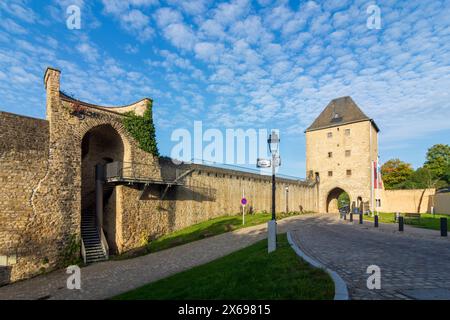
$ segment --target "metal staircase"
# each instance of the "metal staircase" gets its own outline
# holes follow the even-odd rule
[[[95,206],[91,206],[83,212],[82,216],[81,227],[82,247],[84,262],[88,264],[108,260],[109,254],[109,250],[107,242],[101,227],[98,226],[95,210]],[[110,184],[103,184],[103,202],[106,203],[114,190],[114,185]]]
[[[82,215],[81,228],[81,234],[83,245],[84,252],[83,254],[84,262],[88,264],[101,261],[104,261],[108,259],[108,255],[101,240],[101,237],[96,221],[95,209],[91,208],[93,209],[88,210]]]

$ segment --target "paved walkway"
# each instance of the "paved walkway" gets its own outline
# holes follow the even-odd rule
[[[376,230],[368,221],[363,225],[351,224],[347,221],[341,221],[331,215],[305,215],[279,220],[279,232],[291,231],[292,238],[303,251],[339,274],[349,286],[350,299],[401,299],[450,298],[450,239],[441,238],[438,231],[413,228],[406,225],[403,233],[396,231],[396,225],[381,224]],[[67,274],[62,270],[5,286],[0,288],[0,299],[105,299],[171,275],[211,261],[252,244],[266,237],[266,225],[264,224],[208,238],[159,252],[132,259],[119,261],[109,261],[88,266],[81,269],[81,290],[67,290],[66,285]],[[366,286],[368,275],[365,271],[369,265],[378,265],[381,269],[381,290],[369,290]]]
[[[219,235],[151,254],[131,259],[118,261],[108,261],[87,266],[81,269],[81,290],[70,290],[66,288],[67,275],[63,269],[51,273],[9,285],[0,287],[0,299],[106,299],[119,294],[171,275],[211,261],[252,244],[266,237],[266,224],[264,224]],[[295,216],[278,221],[279,232],[285,232],[287,226],[307,217],[305,216]]]
[[[308,217],[309,218],[294,226],[291,233],[296,244],[307,254],[338,273],[348,285],[351,299],[450,299],[450,239],[441,237],[439,231],[422,229],[405,226],[405,232],[397,232],[397,225],[391,224],[381,224],[378,229],[374,228],[372,223],[366,222],[361,226],[357,222],[351,223],[329,216]],[[380,267],[381,273],[381,290],[369,290],[366,285],[369,275],[366,268],[371,265],[376,265]]]

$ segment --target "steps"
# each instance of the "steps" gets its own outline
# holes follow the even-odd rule
[[[84,245],[86,254],[86,263],[91,263],[103,261],[107,260],[107,256],[103,249],[98,229],[96,225],[95,210],[89,210],[82,215],[81,230],[81,236],[83,240]]]
[[[104,252],[102,244],[98,226],[97,225],[95,209],[95,201],[94,205],[87,208],[82,212],[81,227],[81,235],[84,244],[86,256],[86,263],[93,263],[108,260],[108,256],[106,252]],[[106,183],[103,187],[103,202],[105,206],[107,202],[114,190],[115,185]]]

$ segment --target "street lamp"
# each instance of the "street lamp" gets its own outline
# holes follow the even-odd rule
[[[280,140],[278,135],[275,131],[271,131],[273,132],[269,135],[268,141],[269,149],[272,155],[272,215],[272,220],[268,222],[268,232],[269,230],[268,239],[268,252],[273,252],[276,248],[276,220],[275,207],[276,209],[275,202],[275,193],[276,189],[275,176],[276,167],[280,165],[279,157],[277,159]]]
[[[275,208],[275,193],[276,189],[275,178],[275,171],[277,164],[276,160],[278,152],[280,140],[276,132],[272,130],[272,132],[269,136],[268,141],[269,149],[271,153],[272,157],[272,220],[276,221]]]

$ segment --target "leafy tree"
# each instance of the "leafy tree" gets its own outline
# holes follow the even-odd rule
[[[341,208],[349,205],[350,203],[350,199],[349,195],[345,192],[342,192],[338,197],[338,208]]]
[[[421,167],[414,171],[409,178],[405,181],[395,186],[396,189],[421,189],[441,187],[443,183],[439,178],[434,177],[433,173],[426,167]]]
[[[450,164],[450,146],[446,144],[437,144],[429,148],[426,155],[426,161],[424,167],[428,168],[432,174],[434,178],[444,178],[444,177],[448,171],[448,168]]]
[[[414,171],[409,163],[404,162],[399,159],[392,159],[384,163],[381,169],[382,176],[385,188],[388,189],[392,189],[408,180],[410,178]]]

